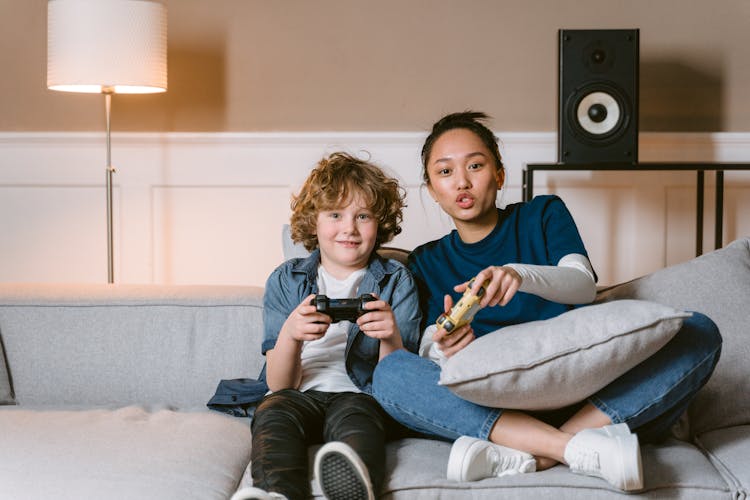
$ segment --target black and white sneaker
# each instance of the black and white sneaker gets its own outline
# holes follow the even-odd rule
[[[325,498],[329,500],[374,500],[375,498],[367,468],[355,451],[345,443],[334,441],[326,444],[320,448],[315,457],[314,467],[315,477]]]

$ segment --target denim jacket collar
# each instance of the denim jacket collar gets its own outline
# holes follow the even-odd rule
[[[380,293],[379,285],[387,275],[394,273],[397,267],[379,256],[377,252],[373,252],[368,265],[366,274],[360,286],[360,293]],[[317,293],[317,282],[318,268],[320,264],[320,249],[316,248],[307,258],[301,259],[294,263],[291,271],[294,273],[300,273],[306,275],[307,282],[313,284],[310,293]]]

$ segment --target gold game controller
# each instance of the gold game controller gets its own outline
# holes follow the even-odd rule
[[[472,293],[472,287],[476,278],[471,278],[463,295],[447,314],[441,314],[436,321],[438,328],[444,328],[449,335],[456,329],[471,322],[476,313],[480,307],[479,303],[486,290],[490,280],[484,281],[476,294]]]

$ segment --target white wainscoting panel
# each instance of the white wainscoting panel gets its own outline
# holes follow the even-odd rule
[[[447,233],[453,226],[422,187],[419,151],[425,135],[421,133],[327,133],[113,133],[112,158],[116,168],[114,202],[115,282],[120,283],[210,284],[263,285],[269,273],[282,261],[281,225],[288,222],[290,199],[320,157],[337,149],[368,156],[401,180],[408,194],[402,232],[390,245],[409,249]],[[104,133],[1,133],[0,138],[0,282],[106,282],[105,153]],[[602,285],[621,282],[694,257],[695,247],[695,174],[691,172],[560,172],[536,172],[534,194],[553,193],[562,196],[576,220]],[[641,161],[707,161],[750,162],[750,134],[645,134],[640,135]],[[501,204],[520,201],[523,163],[553,162],[557,156],[555,133],[499,133],[508,181],[501,196]],[[725,172],[724,243],[750,234],[750,172]],[[704,250],[713,249],[714,174],[706,173]]]
[[[255,266],[254,263],[274,262],[270,259],[276,256],[276,264],[280,263],[281,248],[279,214],[288,214],[289,194],[287,187],[267,186],[176,186],[154,188],[154,251],[155,281],[167,283],[203,283],[218,282],[228,284],[264,283],[268,273],[267,266]]]

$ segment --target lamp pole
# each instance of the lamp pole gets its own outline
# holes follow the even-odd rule
[[[106,197],[107,237],[108,277],[108,283],[114,283],[113,233],[113,174],[115,170],[111,162],[111,97],[114,92],[112,88],[106,87],[102,89],[105,99],[106,131]]]

